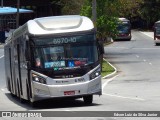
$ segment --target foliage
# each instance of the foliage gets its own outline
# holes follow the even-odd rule
[[[117,9],[119,12],[119,16],[122,17],[130,18],[134,17],[138,15],[140,10],[141,4],[143,4],[143,0],[118,0],[118,3],[119,5]]]
[[[103,61],[102,66],[102,72],[101,73],[102,77],[103,77],[114,72],[115,71],[113,67],[109,64],[107,64],[109,63],[104,60]]]
[[[159,20],[160,18],[160,13],[159,15],[160,11],[160,0],[144,0],[144,3],[141,7],[140,14],[139,14],[141,18],[147,22],[147,28],[151,27],[154,23],[155,22]]]
[[[117,19],[116,15],[117,15],[116,11],[115,11],[110,7],[108,7],[114,3],[115,2],[108,0],[97,0],[97,20],[95,24],[95,25],[97,28],[98,37],[102,39],[106,38],[108,36],[113,36],[117,33],[116,26],[117,28],[116,22],[117,24]],[[85,0],[85,3],[81,10],[81,15],[84,15],[89,17],[92,18],[92,0]]]
[[[62,8],[62,14],[65,15],[72,15],[79,14],[84,2],[84,0],[51,0],[52,2],[52,4],[57,4],[61,6]]]
[[[92,17],[92,7],[91,0],[85,0],[84,3],[84,4],[81,9],[80,14],[86,16],[90,18]]]
[[[147,26],[151,26],[154,22],[160,19],[160,0],[97,0],[97,21],[95,24],[95,25],[97,28],[98,33],[99,33],[104,37],[109,36],[113,36],[117,33],[116,28],[117,17],[123,17],[127,18],[131,20],[139,20],[141,19],[147,23]],[[62,6],[62,14],[80,14],[92,18],[92,0],[51,0],[52,2]]]

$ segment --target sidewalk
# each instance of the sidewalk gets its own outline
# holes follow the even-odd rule
[[[154,32],[143,32],[145,31],[141,32],[143,31],[140,32],[154,39]]]

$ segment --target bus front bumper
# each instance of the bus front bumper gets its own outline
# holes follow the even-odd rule
[[[86,82],[72,84],[64,85],[50,85],[42,84],[35,82],[34,81],[32,85],[35,86],[31,88],[34,88],[32,92],[32,101],[44,100],[45,99],[56,98],[73,97],[81,97],[87,95],[95,94],[96,95],[100,95],[102,94],[101,81],[101,76],[98,77],[90,81],[86,81]]]

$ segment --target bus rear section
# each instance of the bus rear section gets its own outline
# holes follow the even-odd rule
[[[129,20],[125,18],[119,18],[119,21],[117,27],[118,33],[115,39],[116,40],[131,40],[131,36],[132,38],[131,33],[131,25]]]
[[[93,95],[102,95],[101,76],[101,72],[99,56],[100,54],[98,42],[96,40],[96,35],[94,27],[92,22],[89,18],[82,16],[75,15],[71,16],[59,16],[40,18],[28,21],[25,25],[17,29],[13,34],[7,41],[5,48],[5,59],[6,63],[5,67],[7,72],[6,76],[6,80],[9,91],[13,94],[18,96],[21,99],[29,100],[34,106],[37,101],[46,99],[57,98],[64,98],[68,97],[77,98],[83,98],[85,103],[91,104],[93,100]],[[18,54],[18,62],[14,62],[14,56]],[[8,51],[10,51],[8,55]]]
[[[158,22],[155,22],[154,27],[154,41],[156,45],[159,45],[160,43],[160,21],[156,21]]]

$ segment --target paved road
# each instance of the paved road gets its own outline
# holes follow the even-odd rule
[[[135,100],[136,103],[134,104],[131,102],[127,101],[123,104],[119,104],[116,106],[116,110],[134,110],[138,111],[149,110],[155,110],[160,111],[160,88],[159,90],[160,82],[160,78],[159,74],[160,68],[160,46],[155,46],[152,38],[145,35],[139,32],[134,31],[132,41],[119,41],[107,47],[106,46],[105,52],[107,53],[107,57],[109,61],[117,67],[119,72],[119,76],[111,82],[109,84],[105,89],[109,94],[131,98],[137,98],[137,101]],[[115,107],[111,109],[115,110]]]
[[[118,70],[118,75],[110,79],[103,80],[103,94],[101,97],[95,95],[94,99],[93,104],[89,106],[86,106],[81,99],[75,101],[71,101],[61,100],[63,101],[56,100],[41,102],[41,106],[37,108],[33,108],[29,106],[29,103],[21,104],[18,99],[11,96],[8,92],[5,87],[5,79],[3,49],[0,49],[0,77],[1,75],[0,82],[0,111],[6,111],[10,110],[15,111],[30,111],[34,110],[39,111],[63,111],[59,113],[64,115],[65,111],[76,115],[80,114],[73,111],[160,111],[160,88],[159,90],[160,82],[160,78],[159,74],[160,68],[160,46],[155,46],[152,38],[147,36],[142,33],[137,31],[133,31],[133,37],[131,41],[118,41],[106,47],[105,46],[106,57],[112,64],[116,66]],[[100,120],[157,120],[160,118],[123,118],[111,117],[113,118],[98,117],[96,118],[94,117],[89,119]],[[97,116],[107,114],[105,113],[97,112]],[[80,120],[88,119],[90,118],[75,118]],[[93,113],[87,113],[91,116],[96,114]],[[64,118],[69,120],[72,118]],[[59,120],[60,118],[54,118]]]

